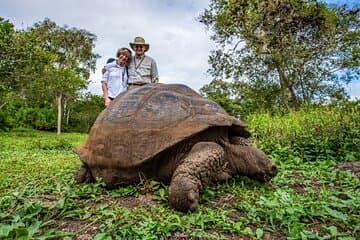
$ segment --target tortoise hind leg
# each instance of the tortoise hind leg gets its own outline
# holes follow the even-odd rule
[[[93,178],[90,170],[86,165],[82,165],[74,174],[75,181],[78,183],[90,183],[94,182],[94,178]]]
[[[194,145],[189,154],[177,168],[172,177],[169,189],[169,202],[171,206],[180,211],[186,212],[195,210],[198,206],[199,196],[204,187],[218,180],[219,173],[222,173],[225,165],[224,154],[225,154],[223,148],[219,145],[213,142],[201,142]]]

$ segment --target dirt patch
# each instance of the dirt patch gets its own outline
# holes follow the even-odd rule
[[[175,232],[173,235],[166,239],[169,240],[185,240],[190,239],[190,236],[188,234],[184,233]]]
[[[309,180],[303,176],[298,174],[294,174],[291,178],[296,179],[295,183],[289,184],[289,187],[293,189],[297,194],[306,194],[307,192],[306,188],[310,187],[317,192],[320,192],[322,188],[326,187],[326,185],[322,184],[319,180],[315,179],[310,179],[310,182],[309,182],[306,184],[302,183]]]
[[[358,178],[360,178],[360,161],[356,161],[358,162],[350,162],[344,163],[337,165],[337,168],[341,170],[345,170],[350,171]]]
[[[219,239],[223,239],[224,238],[230,240],[252,240],[255,238],[241,235],[233,234],[223,234],[219,235],[215,232],[207,231],[209,233],[213,235],[215,235],[214,234],[219,236]],[[261,238],[261,239],[266,240],[285,240],[287,239],[278,233],[266,232],[264,232],[262,237]],[[250,226],[254,233],[256,231],[256,227]]]
[[[219,208],[218,207],[230,206],[239,199],[234,195],[224,195],[226,196],[221,196],[207,203],[206,206]]]
[[[73,233],[74,235],[74,239],[79,240],[91,240],[99,230],[100,223],[95,222],[90,219],[83,220],[79,220],[68,218],[64,218],[60,220],[56,224],[55,228],[61,231],[66,232]]]
[[[307,230],[313,233],[317,233],[321,235],[319,236],[325,235],[323,234],[327,234],[326,233],[323,228],[321,223],[314,223],[310,225],[308,225]]]
[[[265,240],[285,240],[286,238],[278,233],[276,233],[264,232],[262,239]]]
[[[44,195],[39,195],[35,197],[30,197],[28,198],[32,201],[36,201],[36,200],[40,201],[43,205],[45,207],[51,207],[56,204],[59,198],[60,197],[56,195],[46,194],[42,194]]]
[[[140,195],[137,197],[125,197],[117,198],[116,201],[120,206],[130,209],[132,209],[140,205],[141,206],[153,206],[158,204],[153,200],[153,198],[151,194],[146,194],[144,195]]]
[[[246,219],[247,214],[246,212],[238,210],[234,211],[233,211],[228,214],[229,219],[234,222],[238,221],[241,217],[245,217]]]
[[[86,205],[90,207],[91,208],[96,208],[102,205],[106,205],[110,206],[117,205],[125,208],[132,209],[138,206],[153,206],[158,204],[153,200],[153,198],[151,194],[146,194],[144,195],[140,195],[137,197],[132,196],[126,197],[117,197],[103,196],[101,199],[94,202],[93,200],[86,201]],[[84,202],[80,200],[76,202],[80,205],[80,204],[84,204]]]

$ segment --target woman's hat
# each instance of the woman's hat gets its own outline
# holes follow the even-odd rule
[[[145,43],[145,42],[144,38],[138,36],[137,38],[136,36],[133,43],[129,43],[131,48],[135,51],[135,47],[136,45],[140,45],[144,46],[144,50],[145,52],[148,51],[150,46],[148,45],[150,44]]]
[[[115,58],[109,58],[106,62],[106,64],[108,64],[115,61]]]

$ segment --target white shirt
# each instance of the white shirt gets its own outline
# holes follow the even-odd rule
[[[115,62],[111,62],[113,63],[106,64],[105,67],[106,71],[103,75],[102,78],[102,82],[106,83],[108,92],[108,97],[114,98],[120,94],[121,93],[127,90],[127,86],[128,78],[125,66],[120,66]]]

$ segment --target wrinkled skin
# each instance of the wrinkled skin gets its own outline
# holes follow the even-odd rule
[[[211,142],[201,142],[196,144],[182,164],[176,170],[173,176],[169,189],[169,199],[170,205],[176,209],[184,212],[194,210],[198,207],[199,195],[205,186],[219,181],[223,181],[235,175],[244,175],[255,180],[262,182],[268,181],[276,175],[277,171],[276,165],[271,161],[267,157],[262,151],[252,146],[243,138],[238,137],[230,139],[230,142],[223,141],[219,144]]]

